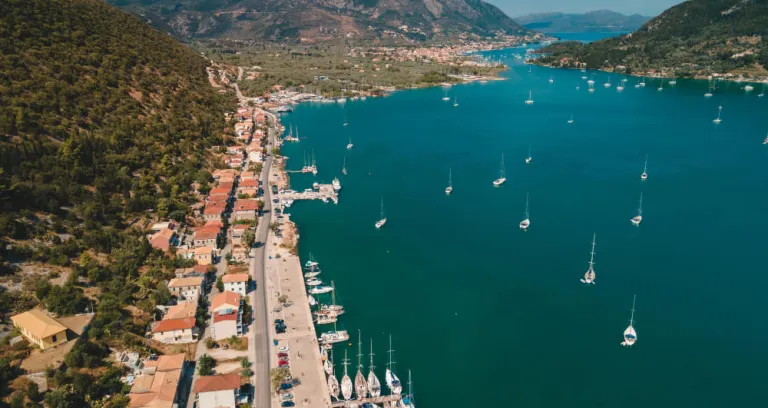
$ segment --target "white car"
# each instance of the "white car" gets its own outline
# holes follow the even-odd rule
[[[278,349],[279,352],[286,352],[286,354],[289,350],[289,347],[287,346],[283,346]]]

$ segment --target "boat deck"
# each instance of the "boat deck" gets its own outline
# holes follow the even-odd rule
[[[367,398],[360,400],[355,399],[347,401],[338,401],[332,402],[331,407],[349,407],[355,405],[360,406],[364,403],[371,403],[376,404],[380,406],[385,403],[390,402],[394,402],[402,400],[402,395],[385,395],[375,398]]]

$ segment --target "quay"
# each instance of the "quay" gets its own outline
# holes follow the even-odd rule
[[[374,398],[365,398],[361,400],[337,401],[331,404],[332,407],[358,407],[365,403],[370,403],[385,407],[390,405],[382,405],[385,404],[392,404],[401,401],[402,397],[401,395],[385,395]]]
[[[320,184],[318,191],[290,192],[281,192],[280,197],[281,201],[290,200],[321,200],[324,202],[332,201],[334,204],[338,204],[338,193],[333,188],[332,184]]]

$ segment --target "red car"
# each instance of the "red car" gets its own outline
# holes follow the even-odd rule
[[[279,368],[280,367],[288,366],[289,364],[289,362],[285,360],[280,360],[278,364]]]
[[[283,352],[279,352],[281,353],[278,353],[278,357],[282,358],[286,358],[288,357],[288,353]]]

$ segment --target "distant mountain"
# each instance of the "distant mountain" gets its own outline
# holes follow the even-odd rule
[[[636,30],[652,18],[637,14],[627,15],[607,10],[598,10],[580,14],[574,14],[555,12],[532,14],[515,18],[518,23],[531,30],[547,33],[555,33],[559,32],[566,33],[593,32],[630,32]]]
[[[134,12],[154,25],[184,39],[221,38],[260,40],[299,40],[308,42],[338,38],[380,37],[405,37],[417,40],[466,33],[472,33],[482,36],[491,36],[497,33],[515,33],[525,31],[522,27],[496,7],[480,0],[107,0],[112,4]]]
[[[690,0],[669,9],[632,34],[585,44],[571,42],[557,43],[539,51],[546,56],[539,61],[544,64],[573,67],[585,63],[591,68],[627,71],[645,71],[651,69],[671,74],[672,69],[676,75],[702,75],[710,73],[731,73],[767,77],[768,73],[768,0]]]

